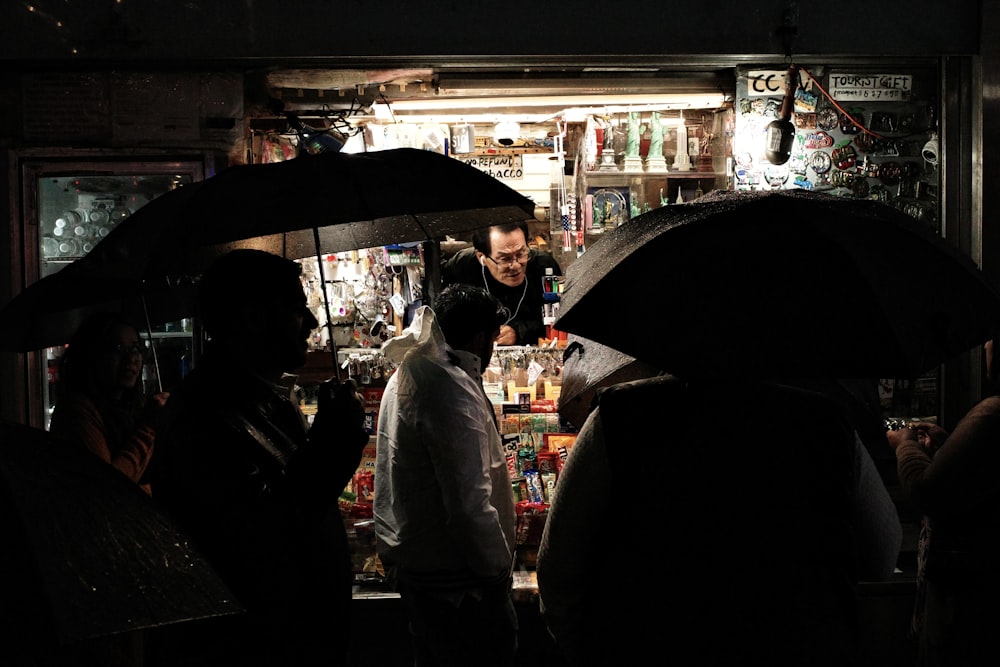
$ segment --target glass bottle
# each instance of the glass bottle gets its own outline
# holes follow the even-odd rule
[[[76,239],[70,236],[71,237],[65,237],[61,240],[59,242],[58,248],[60,256],[67,257],[72,257],[79,256],[80,252],[80,246]]]

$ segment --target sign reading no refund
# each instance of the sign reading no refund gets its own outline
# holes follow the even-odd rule
[[[464,156],[456,158],[482,171],[495,178],[503,180],[521,180],[524,176],[522,155],[510,155],[488,154],[486,155]]]

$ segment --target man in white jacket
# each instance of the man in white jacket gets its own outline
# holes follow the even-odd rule
[[[386,343],[384,356],[399,365],[386,386],[379,413],[374,502],[378,554],[392,575],[407,609],[417,665],[512,665],[517,645],[517,618],[510,596],[515,527],[514,500],[492,406],[484,392],[481,377],[492,355],[493,342],[508,313],[485,289],[457,283],[442,290],[432,308],[421,307],[405,334]]]

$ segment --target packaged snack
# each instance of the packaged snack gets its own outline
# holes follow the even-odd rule
[[[518,471],[522,475],[529,471],[533,471],[537,472],[537,454],[533,446],[527,445],[518,450]]]
[[[540,475],[537,470],[525,470],[524,475],[527,486],[529,501],[537,503],[541,503],[545,502],[544,493],[542,486]]]
[[[519,478],[512,481],[512,488],[514,495],[515,502],[529,501],[526,482],[523,478]]]
[[[555,473],[540,473],[545,502],[552,504],[554,502],[557,483],[557,478]]]
[[[519,476],[517,456],[515,452],[506,452],[506,464],[509,477],[511,480],[515,480]]]
[[[359,502],[372,503],[374,498],[374,472],[370,471],[355,472],[354,479],[354,492],[357,496]]]
[[[515,542],[517,546],[540,544],[549,506],[543,502],[521,501],[515,504],[517,518]]]
[[[537,458],[538,471],[543,475],[548,474],[556,474],[558,471],[558,452],[543,451],[538,453]]]
[[[522,439],[520,433],[515,432],[513,433],[506,433],[501,435],[501,440],[505,454],[510,453],[516,453],[521,447],[521,443]]]
[[[520,421],[518,413],[504,413],[501,421],[500,422],[500,431],[502,435],[511,434],[515,434],[520,432]]]
[[[519,419],[519,430],[524,433],[531,433],[534,431],[533,416],[531,413],[522,413],[518,415]]]
[[[546,431],[546,419],[547,415],[542,413],[532,413],[532,432],[537,434],[536,439],[538,442],[542,442],[542,436]]]
[[[561,431],[560,418],[557,413],[549,413],[545,415],[546,419],[546,426],[545,433],[557,433]]]

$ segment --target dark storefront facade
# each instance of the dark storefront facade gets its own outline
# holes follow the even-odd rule
[[[620,81],[625,88],[658,80],[665,89],[702,91],[731,81],[730,101],[737,105],[752,72],[780,70],[791,61],[843,72],[918,72],[935,97],[940,149],[935,208],[940,233],[976,260],[988,275],[1000,281],[1000,228],[992,221],[1000,208],[987,195],[1000,190],[1000,168],[990,149],[1000,128],[1000,52],[991,37],[1000,25],[1000,8],[991,2],[843,3],[821,6],[795,2],[714,2],[675,8],[652,2],[592,9],[564,1],[540,7],[526,2],[415,7],[410,2],[383,2],[374,16],[364,3],[297,2],[293,13],[282,3],[248,2],[197,8],[166,2],[111,3],[97,11],[58,18],[59,3],[37,3],[46,12],[30,12],[22,5],[0,11],[0,63],[5,68],[0,113],[0,232],[7,241],[0,253],[0,305],[39,277],[31,191],[25,180],[32,164],[197,162],[204,178],[231,165],[253,161],[255,130],[284,122],[272,102],[281,99],[285,110],[341,106],[346,88],[371,104],[384,91],[351,83],[371,72],[399,70],[401,83],[387,84],[386,96],[422,85],[406,78],[424,70],[430,82],[446,77],[475,80],[482,89],[504,86],[537,87],[553,82],[565,89],[584,87],[595,78]],[[872,665],[912,664],[904,632],[912,598],[909,582],[872,585],[864,590],[863,624],[878,631],[865,638]],[[46,364],[43,354],[1,354],[0,359],[0,419],[36,424],[42,419],[35,401]],[[940,421],[950,426],[980,394],[983,368],[979,350],[970,351],[968,358],[940,369]],[[533,600],[525,604],[526,643],[538,652],[538,664],[555,659],[541,629]],[[367,618],[380,618],[401,635],[403,626],[396,600],[374,597],[365,601]],[[722,183],[733,183],[724,164]]]
[[[791,60],[843,71],[902,71],[915,66],[931,73],[937,92],[941,151],[938,202],[941,233],[979,262],[989,275],[1000,270],[991,259],[990,204],[981,194],[992,191],[989,144],[993,54],[986,35],[997,20],[991,3],[968,2],[879,5],[848,3],[828,12],[798,3],[708,3],[674,11],[652,4],[621,11],[583,11],[564,2],[534,21],[530,5],[454,7],[442,12],[416,12],[404,3],[383,4],[377,17],[333,11],[325,2],[312,2],[297,10],[318,20],[294,21],[275,2],[234,8],[177,8],[171,3],[114,3],[99,12],[22,6],[5,10],[5,39],[0,59],[6,70],[0,139],[4,144],[4,235],[11,243],[1,257],[0,300],[4,301],[37,278],[37,230],[31,230],[25,164],[33,160],[147,160],[194,159],[204,164],[206,177],[228,165],[251,161],[253,129],[280,122],[273,103],[277,98],[286,109],[320,109],[345,105],[344,91],[367,72],[399,70],[401,85],[352,86],[360,101],[375,101],[384,89],[401,96],[413,71],[427,72],[422,84],[410,84],[409,93],[445,78],[475,80],[482,91],[518,83],[518,88],[537,88],[554,79],[563,92],[595,79],[620,82],[624,93],[653,82],[667,90],[704,90],[736,78],[735,71],[780,70]],[[44,360],[3,355],[3,417],[28,422],[27,396],[38,392],[35,378],[44,368]],[[957,416],[980,389],[978,354],[961,368],[946,368],[941,378],[943,419]]]

